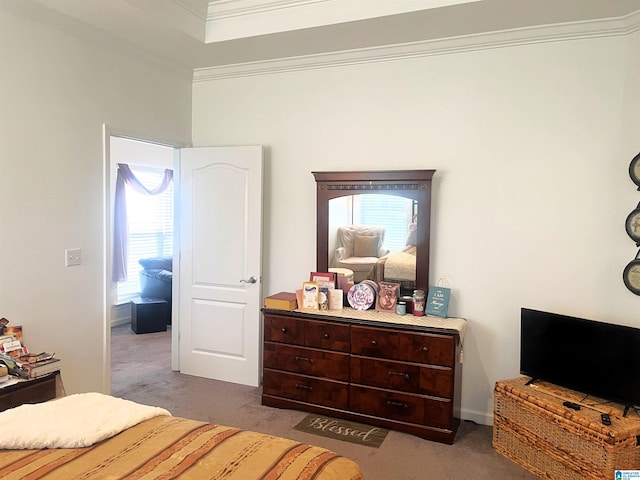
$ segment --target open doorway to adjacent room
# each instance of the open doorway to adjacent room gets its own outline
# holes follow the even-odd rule
[[[112,391],[117,391],[123,383],[130,383],[124,376],[145,367],[132,357],[141,342],[153,343],[156,357],[152,363],[157,367],[164,364],[170,370],[171,360],[171,320],[172,264],[174,229],[174,193],[172,176],[175,152],[173,147],[115,136],[109,136],[111,190],[113,210],[111,230],[114,233],[111,247],[113,260],[111,286],[111,356],[112,360],[111,379]],[[130,369],[129,361],[137,363],[136,369]],[[129,359],[123,362],[122,354]]]

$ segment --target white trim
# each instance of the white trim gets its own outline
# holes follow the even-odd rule
[[[323,26],[383,17],[411,12],[423,11],[466,3],[473,3],[481,0],[404,0],[400,1],[378,0],[218,0],[210,2],[207,15],[206,43],[210,43],[234,39]]]
[[[470,421],[474,422],[478,424],[492,426],[494,419],[493,412],[485,412],[474,410],[462,409],[460,415],[461,421]]]
[[[102,393],[110,394],[111,390],[111,332],[113,293],[111,286],[112,270],[112,240],[113,236],[112,207],[111,181],[110,140],[111,133],[107,124],[102,124],[103,148],[103,172],[102,193],[103,203],[102,208],[103,214],[102,223],[103,227],[102,254],[103,263],[102,268],[103,272],[102,285],[103,292],[102,319],[103,334],[102,357]]]
[[[234,64],[194,69],[193,83],[249,76],[263,75],[323,68],[331,68],[370,63],[467,52],[471,51],[518,46],[530,44],[580,40],[592,38],[624,36],[640,30],[640,10],[625,17],[522,28],[409,43],[287,58]]]
[[[127,302],[122,304],[112,306],[112,315],[110,324],[111,328],[122,325],[130,323],[131,319],[131,304]]]
[[[171,353],[171,367],[172,371],[180,371],[180,349],[179,335],[181,323],[180,320],[180,288],[181,260],[181,239],[180,234],[181,228],[179,210],[179,201],[181,193],[180,187],[181,183],[181,156],[182,148],[175,148],[173,162],[174,215],[173,254],[172,273],[172,307],[171,316],[172,320],[171,324],[172,328]]]
[[[251,15],[302,7],[312,4],[327,2],[332,0],[214,0],[209,3],[209,7],[207,15],[207,21],[217,21],[225,18]]]

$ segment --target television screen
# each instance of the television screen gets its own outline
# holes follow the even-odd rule
[[[629,406],[640,406],[640,329],[529,309],[521,308],[521,334],[520,373],[536,380],[544,380],[548,382]]]

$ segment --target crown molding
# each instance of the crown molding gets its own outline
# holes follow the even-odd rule
[[[328,68],[450,54],[481,50],[519,46],[531,44],[559,42],[594,38],[627,36],[640,30],[640,10],[624,17],[549,25],[514,29],[392,45],[278,59],[209,67],[194,70],[193,83],[240,77],[264,75],[324,68]]]
[[[214,0],[209,3],[209,8],[206,20],[213,21],[231,17],[251,15],[293,8],[303,7],[310,4],[326,2],[330,0]]]
[[[184,11],[189,15],[201,22],[206,22],[207,18],[207,13],[206,9],[198,10],[196,7],[185,0],[171,0],[174,4]]]
[[[343,0],[214,0],[209,2],[206,23],[205,43],[215,43],[235,39],[344,23],[436,8],[480,1],[481,0],[411,0],[393,1],[383,0],[363,2]]]

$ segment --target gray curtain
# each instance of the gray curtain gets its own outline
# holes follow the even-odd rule
[[[162,181],[156,188],[149,189],[140,182],[131,170],[129,165],[119,163],[117,173],[115,194],[114,215],[113,269],[112,272],[112,280],[115,282],[121,282],[127,280],[127,255],[128,233],[128,226],[126,210],[126,184],[128,184],[138,192],[147,195],[157,195],[165,191],[172,181],[173,177],[173,170],[169,169],[165,169]]]

